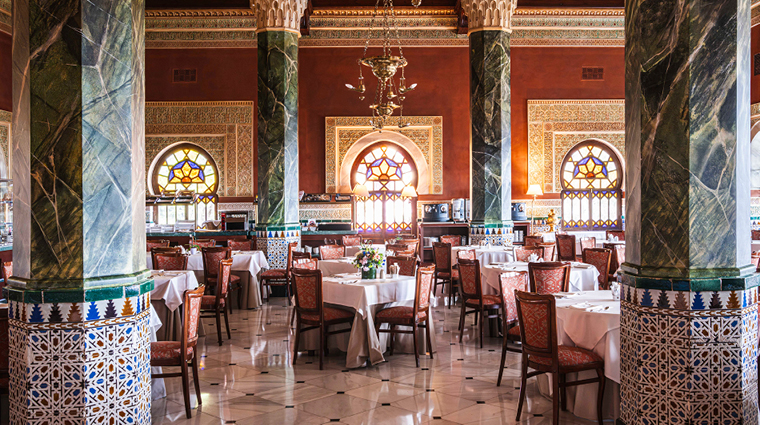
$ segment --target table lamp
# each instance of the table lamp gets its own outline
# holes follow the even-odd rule
[[[417,193],[415,189],[410,185],[404,187],[401,193],[401,197],[404,198],[412,198],[417,197]]]
[[[369,192],[367,188],[364,184],[359,183],[355,186],[353,190],[353,194],[358,197],[362,197],[367,198],[370,196]]]
[[[534,209],[536,197],[538,195],[544,195],[541,188],[539,184],[534,184],[529,186],[527,193],[527,195],[532,195],[533,199],[531,209],[531,230],[533,230],[533,226],[534,218],[535,214]],[[530,232],[533,233],[535,232]]]

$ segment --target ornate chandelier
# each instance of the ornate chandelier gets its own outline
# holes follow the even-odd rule
[[[403,122],[403,103],[406,93],[415,89],[417,84],[407,86],[404,74],[404,70],[408,63],[404,56],[392,0],[383,0],[383,13],[381,18],[379,12],[381,0],[376,0],[375,10],[368,33],[362,58],[358,60],[359,68],[358,88],[346,83],[349,89],[360,93],[359,99],[364,101],[366,89],[362,72],[362,66],[368,66],[378,80],[374,100],[370,107],[373,116],[371,122],[373,129],[382,130],[386,125],[390,125],[390,119],[396,109],[399,109],[398,128],[409,126],[408,122]],[[368,57],[367,53],[376,19],[382,22],[382,55]],[[393,81],[398,69],[401,69],[401,76],[398,82]],[[392,53],[394,39],[398,49],[398,56]],[[413,0],[412,4],[417,7],[421,4],[421,0]]]

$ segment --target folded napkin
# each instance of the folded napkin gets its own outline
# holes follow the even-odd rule
[[[587,269],[593,267],[593,265],[585,263],[579,262],[572,262],[571,265],[571,267],[576,268],[580,268]]]
[[[557,295],[564,298],[571,298],[576,297],[582,295],[582,292],[560,292],[554,295],[557,296]]]
[[[584,310],[589,312],[593,312],[602,311],[606,310],[608,307],[600,305],[594,305],[587,302],[582,302],[584,303],[580,303],[569,306],[570,308]]]

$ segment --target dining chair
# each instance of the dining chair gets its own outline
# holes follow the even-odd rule
[[[396,263],[399,267],[399,275],[408,276],[415,276],[415,273],[418,262],[415,257],[401,256],[391,256],[386,258],[386,273],[390,273],[390,266]]]
[[[415,253],[417,252],[419,245],[419,239],[415,238],[404,238],[399,241],[400,244],[405,245],[406,245],[408,251],[411,251]]]
[[[602,412],[605,380],[603,359],[592,351],[577,347],[558,345],[556,309],[556,302],[553,295],[543,295],[518,291],[515,295],[519,326],[522,342],[521,384],[516,418],[519,422],[527,390],[527,379],[545,373],[550,373],[552,377],[553,424],[559,424],[560,401],[562,410],[566,410],[566,387],[598,383],[597,400],[597,418],[599,425],[603,424]],[[598,377],[574,381],[567,381],[566,374],[580,372],[595,369]],[[534,370],[529,373],[529,368]]]
[[[207,288],[214,289],[216,282],[218,271],[218,264],[221,259],[230,259],[232,256],[232,250],[228,247],[201,247],[204,271],[204,280]],[[241,291],[242,293],[241,277],[234,275],[230,275],[229,292],[237,291],[238,299],[238,308],[242,308],[242,302]],[[232,308],[231,303],[227,303],[230,313],[232,313]]]
[[[545,262],[541,263],[529,263],[528,268],[530,291],[542,295],[559,293],[568,291],[571,267],[570,263],[558,262]]]
[[[200,312],[202,299],[205,287],[201,284],[198,288],[184,291],[183,300],[182,337],[181,341],[169,341],[151,342],[151,353],[150,366],[155,367],[164,366],[168,367],[175,366],[181,367],[180,372],[162,373],[151,373],[151,379],[174,377],[181,377],[187,419],[192,417],[191,411],[189,385],[189,372],[188,361],[193,370],[193,380],[196,393],[197,404],[201,406],[202,402],[199,381],[199,371],[197,346]]]
[[[147,240],[146,244],[147,246],[147,251],[149,252],[154,248],[170,247],[169,246],[171,241],[167,240]]]
[[[529,262],[531,255],[536,255],[540,259],[544,258],[545,251],[544,247],[538,246],[519,246],[515,248],[515,257],[516,261],[523,262]]]
[[[177,254],[181,253],[181,248],[178,246],[174,247],[155,247],[150,250],[151,260],[153,265],[152,269],[156,270],[160,269],[155,266],[156,262],[155,255],[158,254]]]
[[[576,240],[575,235],[557,234],[556,237],[557,257],[558,261],[576,261]]]
[[[359,246],[362,244],[361,235],[356,234],[358,235],[343,235],[341,239],[343,246]]]
[[[294,250],[293,266],[292,267],[293,270],[297,269],[310,270],[318,270],[318,259],[309,257],[311,256],[308,253],[302,253]],[[295,309],[291,309],[289,323],[292,328],[295,316]],[[291,276],[291,294],[295,294],[292,288],[292,274]],[[309,255],[308,257],[302,254]]]
[[[544,242],[544,237],[541,235],[530,235],[524,237],[524,243],[526,247],[534,246],[538,246]]]
[[[502,298],[502,326],[503,338],[502,353],[497,385],[500,386],[502,380],[505,364],[507,351],[522,353],[521,348],[511,346],[510,344],[515,345],[521,342],[517,313],[514,294],[516,290],[525,291],[527,287],[527,273],[523,272],[508,272],[500,274],[499,278],[500,284],[500,294]]]
[[[415,256],[415,251],[409,249],[407,245],[403,244],[390,244],[386,246],[386,255],[391,256]]]
[[[545,242],[537,245],[538,246],[540,246],[544,248],[544,261],[555,261],[556,244],[549,242]]]
[[[241,240],[229,239],[226,246],[233,250],[238,251],[250,251],[254,250],[253,245],[253,240]]]
[[[192,245],[196,245],[201,248],[208,247],[215,247],[216,245],[216,241],[212,239],[193,239],[195,240],[191,240],[190,244]]]
[[[594,237],[584,237],[580,239],[580,243],[581,253],[586,249],[592,248],[596,248],[596,238]]]
[[[480,337],[480,348],[483,348],[484,328],[486,323],[486,319],[500,317],[502,305],[501,297],[498,295],[488,295],[482,293],[480,266],[479,260],[475,260],[459,259],[460,286],[460,290],[462,302],[462,307],[460,315],[459,332],[459,342],[462,343],[466,315],[471,314],[475,314],[475,326],[478,326],[478,316],[481,316],[481,322],[479,327]],[[468,306],[471,310],[467,311]]]
[[[468,260],[475,260],[477,256],[476,254],[476,250],[474,249],[465,249],[461,250],[458,250],[457,255],[457,263],[458,261],[463,259]]]
[[[753,252],[751,255],[751,261],[754,266],[755,266],[756,270],[760,270],[760,252]]]
[[[0,265],[0,278],[3,280],[0,283],[0,290],[8,284],[8,280],[13,274],[13,265],[12,261],[10,262],[3,262]]]
[[[201,307],[202,313],[206,313],[206,315],[201,315],[201,318],[215,318],[217,327],[218,344],[222,346],[221,316],[223,312],[228,339],[231,339],[230,329],[226,306],[229,302],[229,294],[232,259],[221,259],[217,267],[218,271],[218,283],[214,295],[204,295],[202,298]]]
[[[609,283],[610,267],[612,254],[612,250],[607,248],[587,248],[582,251],[582,259],[583,263],[591,264],[596,268],[599,273],[598,281],[599,285],[599,289],[605,290],[609,289]]]
[[[611,276],[613,276],[620,268],[625,261],[626,252],[625,254],[626,244],[616,244],[614,248],[615,255],[617,262],[617,266],[613,269],[610,270]]]
[[[268,292],[271,286],[285,286],[286,288],[288,303],[290,306],[290,272],[292,265],[294,250],[299,246],[297,242],[288,243],[286,264],[285,269],[269,269],[262,272],[260,282],[260,289],[263,300],[265,293],[267,301],[269,299]]]
[[[624,231],[616,230],[607,230],[605,233],[606,239],[609,240],[613,237],[617,237],[619,241],[625,241],[625,233]]]
[[[452,251],[452,245],[444,242],[433,243],[433,255],[435,268],[433,292],[434,296],[438,285],[443,285],[445,290],[447,283],[449,288],[448,301],[448,308],[450,309],[453,303],[454,295],[454,286],[458,287],[459,275],[458,269],[452,268],[452,263],[451,259]]]
[[[319,247],[320,260],[332,260],[339,259],[345,257],[346,250],[344,245],[323,245]]]
[[[170,271],[179,270],[187,270],[188,257],[180,253],[152,253],[153,266],[154,270],[166,270]]]
[[[440,243],[446,243],[450,244],[451,247],[454,247],[461,246],[462,236],[458,235],[444,235],[440,236]]]
[[[429,351],[430,359],[434,358],[431,342],[429,322],[430,322],[430,301],[435,271],[435,266],[417,269],[416,278],[415,298],[413,306],[395,306],[382,309],[375,314],[375,328],[378,338],[381,332],[389,333],[390,345],[390,355],[393,355],[393,345],[396,334],[412,334],[416,367],[420,367],[417,328],[424,328],[426,337],[427,347]],[[396,330],[397,326],[411,327],[411,330]],[[388,329],[381,329],[382,323],[388,323]]]
[[[328,336],[351,331],[351,327],[329,331],[330,326],[341,324],[352,324],[354,320],[354,313],[340,308],[329,307],[323,306],[322,274],[320,270],[293,269],[292,272],[295,303],[296,321],[293,358],[293,366],[297,359],[301,332],[318,329],[320,334],[319,343],[320,370],[323,370],[324,354],[327,347],[327,340]]]

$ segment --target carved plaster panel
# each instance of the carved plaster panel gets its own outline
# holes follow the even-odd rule
[[[300,33],[300,21],[308,2],[307,0],[254,0],[253,4],[257,17],[257,31],[274,30],[288,30]]]
[[[517,1],[503,0],[463,0],[462,5],[468,18],[468,23],[470,31],[479,30],[512,30],[512,16],[517,5]]]

